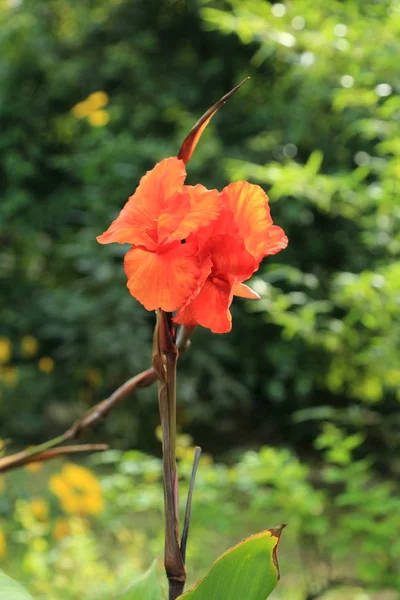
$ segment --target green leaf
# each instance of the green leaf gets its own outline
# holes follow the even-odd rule
[[[281,533],[285,525],[272,529],[267,530],[246,539],[225,553],[215,561],[206,577],[190,590],[178,598],[185,600],[266,600],[276,585],[279,579],[279,570],[277,558],[277,549]]]
[[[18,583],[9,577],[4,573],[0,571],[0,598],[3,600],[33,600],[32,596]]]
[[[147,572],[142,575],[136,582],[125,591],[122,595],[118,596],[118,600],[161,600],[162,596],[161,591],[157,582],[157,575],[156,562],[155,560]]]

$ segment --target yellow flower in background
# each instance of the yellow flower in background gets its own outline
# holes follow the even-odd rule
[[[6,386],[11,387],[15,386],[17,384],[19,377],[19,373],[17,368],[12,366],[11,366],[0,369],[0,380],[3,381]]]
[[[49,514],[49,508],[48,503],[44,500],[40,498],[33,498],[30,503],[30,509],[34,517],[39,521],[47,521]]]
[[[52,476],[50,479],[49,486],[51,490],[59,499],[62,507],[65,512],[71,514],[90,515],[95,515],[102,512],[104,505],[102,493],[98,480],[94,474],[86,468],[70,463],[64,466],[60,474]]]
[[[9,339],[4,337],[0,337],[0,363],[6,363],[10,360],[12,352],[12,348],[11,343]]]
[[[144,473],[143,476],[143,480],[148,483],[153,483],[159,480],[161,476],[161,474],[159,470],[154,470],[156,471],[149,471]]]
[[[71,531],[70,525],[68,519],[63,517],[60,517],[55,520],[53,531],[53,535],[54,539],[58,540],[62,539],[70,534],[70,529]]]
[[[179,459],[186,460],[190,462],[192,461],[194,453],[193,441],[190,435],[184,434],[177,434],[176,439],[176,457]]]
[[[109,113],[105,110],[96,110],[88,116],[88,119],[91,125],[95,127],[100,127],[106,125],[109,121]]]
[[[185,460],[190,462],[193,458],[194,452],[194,448],[190,448],[180,447],[177,446],[176,451],[176,455],[177,459]]]
[[[40,370],[46,374],[51,372],[54,368],[55,363],[53,359],[50,357],[46,356],[39,358],[38,365]]]
[[[30,508],[30,502],[19,498],[15,502],[14,509],[15,507],[14,515],[14,519],[18,522],[22,524],[23,528],[27,530],[31,530],[35,525],[35,519]]]
[[[92,110],[97,110],[107,105],[109,101],[109,96],[103,91],[98,91],[93,93],[88,97],[87,101],[89,104]]]
[[[31,549],[39,553],[43,553],[47,550],[48,546],[48,544],[46,540],[42,538],[36,538],[31,541]]]
[[[162,436],[162,430],[161,425],[158,425],[155,430],[155,436],[158,441],[162,442],[163,437]]]
[[[34,462],[30,463],[24,467],[26,471],[32,473],[36,473],[40,471],[43,467],[43,464],[39,462]]]
[[[71,110],[71,111],[76,118],[82,118],[87,117],[90,113],[92,109],[87,101],[83,101],[76,104]]]
[[[1,529],[0,532],[0,558],[2,558],[5,556],[7,549],[7,544],[5,536],[3,531]]]
[[[76,104],[71,110],[72,113],[78,120],[87,117],[92,126],[101,126],[106,124],[109,120],[108,112],[104,110],[100,110],[109,103],[109,96],[103,91],[97,91],[89,95],[87,99]]]
[[[205,465],[211,465],[214,463],[213,458],[210,454],[203,454],[202,457],[202,464]]]
[[[41,498],[34,498],[31,500],[26,500],[18,498],[15,503],[14,519],[22,524],[23,528],[30,531],[37,526],[38,523],[43,524],[47,523],[49,519],[49,506],[47,501]]]
[[[29,357],[33,356],[38,353],[39,347],[39,342],[34,336],[28,335],[21,337],[21,349],[24,356]]]

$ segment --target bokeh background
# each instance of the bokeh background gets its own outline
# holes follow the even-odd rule
[[[10,450],[37,443],[64,431],[73,420],[132,375],[150,365],[153,318],[126,291],[122,260],[126,247],[100,246],[95,241],[134,190],[143,173],[164,157],[176,155],[183,139],[201,113],[247,75],[252,79],[223,107],[207,129],[188,168],[188,182],[219,188],[241,178],[262,185],[270,197],[274,221],[286,230],[290,247],[264,264],[251,284],[263,298],[257,302],[234,300],[232,333],[221,336],[200,329],[179,367],[179,467],[186,486],[194,443],[206,452],[199,474],[188,559],[190,582],[202,576],[214,557],[246,535],[289,520],[281,548],[282,581],[273,598],[284,600],[343,599],[400,599],[399,393],[400,375],[400,77],[400,0],[302,0],[280,3],[258,0],[1,0],[0,5],[0,434]],[[113,450],[81,461],[61,460],[8,473],[0,483],[0,552],[2,568],[28,587],[37,600],[110,599],[162,553],[162,501],[156,389],[149,388],[124,401],[86,440],[109,442]]]

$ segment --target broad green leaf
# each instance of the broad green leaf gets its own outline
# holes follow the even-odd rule
[[[32,596],[18,583],[9,577],[4,573],[0,571],[0,596],[1,600],[33,600]]]
[[[178,598],[184,600],[266,600],[276,585],[279,579],[279,570],[277,558],[277,548],[282,530],[285,525],[273,529],[267,530],[246,539],[225,553],[215,561],[206,577],[190,590]]]
[[[155,560],[147,572],[142,575],[137,581],[118,597],[118,600],[161,600],[162,598],[161,591],[157,582],[157,575],[156,562]]]

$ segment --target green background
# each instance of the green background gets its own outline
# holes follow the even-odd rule
[[[356,516],[375,485],[383,487],[375,507],[357,527],[362,539],[367,539],[394,508],[390,504],[399,472],[400,296],[400,100],[399,93],[400,3],[396,0],[310,1],[274,3],[261,0],[101,0],[80,2],[69,0],[0,0],[0,338],[13,349],[10,357],[4,357],[0,373],[0,435],[18,446],[39,442],[62,431],[78,416],[135,373],[149,365],[154,318],[131,297],[125,287],[122,246],[101,246],[94,240],[116,216],[144,172],[164,157],[176,155],[182,141],[199,116],[215,101],[247,75],[252,79],[222,108],[207,129],[188,168],[188,182],[219,188],[238,178],[261,184],[270,196],[273,219],[288,233],[289,249],[264,262],[252,283],[263,298],[257,302],[234,300],[232,333],[221,336],[198,330],[191,349],[179,365],[178,428],[222,462],[242,461],[242,451],[268,445],[300,457],[308,474],[303,478],[333,501],[355,479],[348,469],[366,472],[352,501]],[[87,440],[108,441],[115,449],[135,448],[159,456],[160,446],[153,433],[159,421],[154,389],[140,391],[112,414]],[[393,557],[379,549],[383,569],[368,585],[396,587],[400,548],[391,543],[396,525],[385,523]],[[72,108],[98,90],[107,93],[106,124],[97,127],[92,117],[77,118]],[[338,481],[326,482],[320,472],[329,461],[344,466]],[[38,350],[30,355],[23,348],[24,335],[38,339]],[[383,534],[369,544],[375,548]]]

